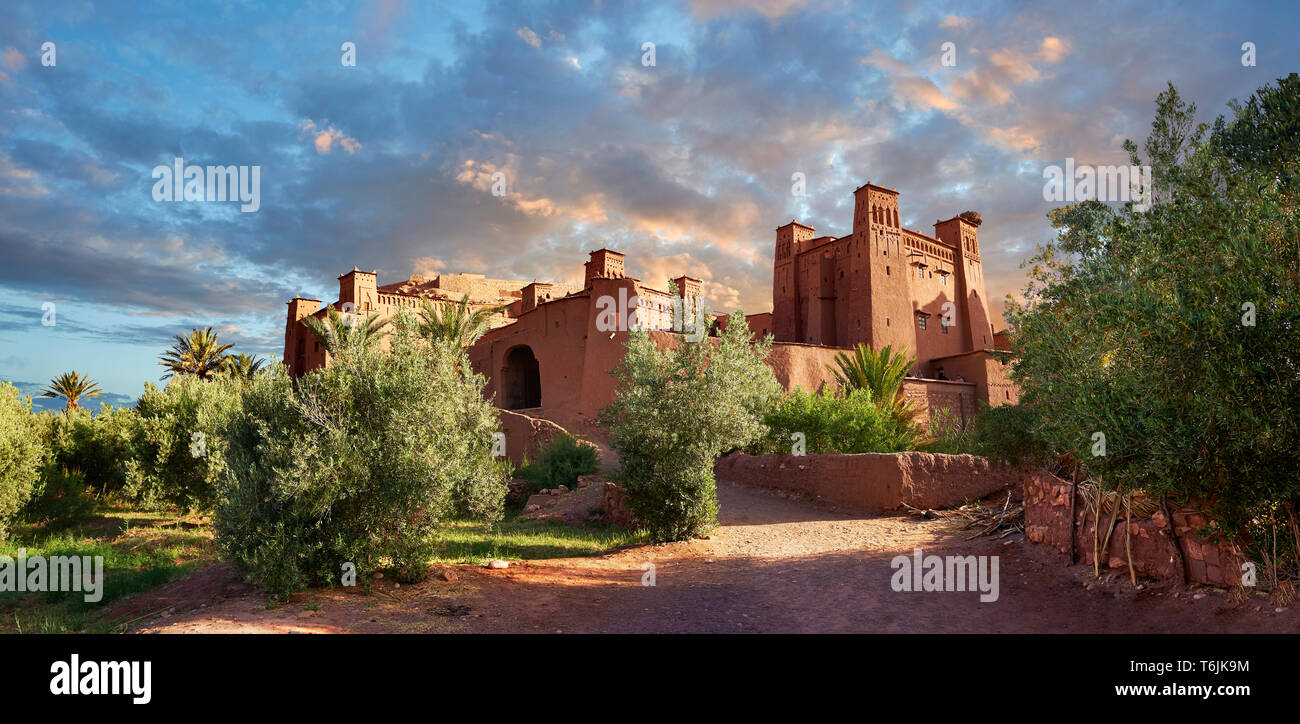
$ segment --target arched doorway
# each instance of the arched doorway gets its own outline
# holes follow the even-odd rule
[[[507,410],[541,407],[541,391],[539,365],[530,347],[523,345],[514,348],[507,353],[503,368],[504,394]]]

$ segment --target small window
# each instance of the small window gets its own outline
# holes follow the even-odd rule
[[[947,275],[941,275],[941,286],[947,286]]]
[[[925,269],[921,267],[918,267],[917,272],[918,270],[918,278],[923,279],[925,278]]]
[[[926,330],[926,316],[917,316],[918,325],[918,329],[922,330]]]
[[[941,333],[945,335],[949,333],[949,325],[944,320],[941,316],[940,323],[941,321]]]
[[[888,265],[886,268],[887,276],[890,276],[891,274],[891,269]]]

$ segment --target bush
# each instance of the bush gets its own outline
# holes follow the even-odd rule
[[[1271,533],[1254,541],[1261,556],[1276,538],[1292,538],[1288,519],[1300,498],[1300,294],[1296,279],[1300,216],[1284,169],[1295,170],[1296,158],[1276,139],[1294,124],[1300,84],[1292,77],[1234,108],[1237,119],[1216,124],[1214,134],[1202,141],[1205,127],[1194,127],[1195,107],[1184,104],[1172,86],[1157,99],[1158,113],[1145,146],[1155,181],[1155,199],[1148,210],[1084,202],[1056,209],[1049,215],[1058,235],[1028,262],[1030,282],[1022,301],[1007,304],[1018,356],[1010,374],[1039,420],[1035,428],[1055,453],[1072,453],[1082,475],[1122,494],[1139,488],[1154,497],[1204,505],[1228,538],[1265,520]],[[1135,143],[1127,142],[1133,164],[1141,163]]]
[[[554,438],[540,451],[537,461],[526,462],[519,472],[520,477],[528,481],[529,491],[534,492],[564,485],[570,488],[575,487],[578,477],[597,472],[599,459],[597,450],[589,444],[581,443],[571,435],[559,435]]]
[[[914,424],[896,417],[892,409],[876,405],[870,389],[860,388],[843,395],[819,393],[813,394],[797,389],[775,405],[763,418],[770,431],[759,443],[751,448],[751,452],[788,454],[792,451],[794,433],[802,433],[805,437],[805,452],[809,454],[830,453],[886,453],[911,449],[916,437]]]
[[[224,429],[239,410],[239,381],[220,378],[204,379],[190,375],[178,375],[162,389],[148,383],[137,405],[140,426],[136,457],[127,463],[125,492],[130,498],[143,505],[172,505],[195,510],[211,510],[215,507],[225,463]]]
[[[430,346],[418,339],[408,313],[397,318],[389,355],[369,344],[348,346],[327,366],[299,378],[296,389],[281,369],[246,382],[241,389],[241,413],[226,427],[226,468],[214,525],[221,550],[257,582],[280,596],[310,585],[335,585],[352,564],[359,581],[381,568],[395,568],[401,581],[422,579],[434,551],[438,523],[459,514],[492,521],[500,519],[508,475],[492,455],[492,435],[500,428],[496,410],[483,396],[484,378],[472,372],[464,351],[450,342]]]
[[[123,407],[115,408],[103,403],[96,415],[82,408],[73,408],[60,412],[45,412],[38,415],[44,441],[58,467],[82,473],[87,487],[101,495],[120,492],[125,488],[127,473],[132,460],[136,460],[142,439],[143,427],[140,417],[134,409]]]
[[[18,517],[24,522],[32,524],[42,524],[49,530],[70,526],[85,519],[93,514],[96,508],[96,500],[86,493],[86,475],[79,471],[66,469],[48,460],[43,466],[31,496],[22,509]]]
[[[614,401],[600,412],[599,420],[611,430],[613,445],[622,460],[618,480],[625,488],[631,514],[647,523],[653,540],[660,541],[683,540],[703,533],[715,523],[717,506],[713,464],[719,454],[752,444],[767,432],[761,418],[781,392],[772,370],[762,362],[770,350],[770,339],[754,345],[746,319],[737,311],[719,338],[693,341],[685,337],[673,337],[664,350],[659,348],[649,333],[640,330],[630,333],[624,358],[613,372],[618,381]]]
[[[38,479],[39,468],[46,456],[46,452],[40,440],[40,430],[31,409],[30,398],[21,396],[17,388],[8,383],[0,383],[0,540],[7,538],[10,525],[30,498]]]
[[[922,445],[921,449],[927,452],[943,454],[968,454],[986,457],[992,462],[1013,465],[1046,463],[1051,456],[1049,448],[1038,433],[1039,420],[1032,409],[1022,405],[1004,405],[993,407],[981,402],[980,410],[966,428],[962,430],[959,420],[945,408],[936,411],[931,420],[931,439]]]

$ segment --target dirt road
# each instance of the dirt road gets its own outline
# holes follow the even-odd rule
[[[1300,632],[1299,605],[1278,612],[1260,596],[1233,607],[1221,591],[1156,584],[1135,592],[1124,577],[1098,583],[1084,566],[1065,567],[1062,555],[1019,539],[965,541],[942,522],[899,516],[865,516],[840,513],[763,491],[719,483],[720,526],[709,540],[632,548],[601,557],[524,562],[501,571],[459,565],[454,583],[437,578],[405,587],[381,580],[373,596],[344,590],[305,592],[279,608],[267,609],[266,598],[238,588],[229,569],[218,567],[171,586],[177,612],[149,619],[136,629],[143,632],[685,632]],[[896,592],[891,588],[892,558],[920,546],[925,554],[998,556],[998,600],[981,603],[979,592]],[[653,564],[654,586],[642,585],[650,572],[646,564]],[[212,591],[229,596],[213,604]]]

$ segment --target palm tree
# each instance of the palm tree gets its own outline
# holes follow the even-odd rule
[[[39,396],[44,397],[65,397],[65,410],[79,407],[79,401],[83,399],[103,397],[101,388],[90,378],[74,371],[65,373],[51,380],[47,387]]]
[[[903,383],[908,371],[915,363],[915,357],[910,358],[901,350],[895,351],[890,344],[878,351],[866,345],[858,344],[851,354],[840,352],[835,359],[838,370],[830,368],[845,394],[857,389],[867,389],[874,401],[886,409],[899,421],[910,422],[913,412],[911,403],[903,394]]]
[[[238,379],[251,379],[265,370],[266,358],[242,353],[227,356],[222,374]]]
[[[202,330],[194,329],[187,335],[175,335],[175,344],[160,357],[159,364],[167,368],[168,372],[161,379],[166,379],[178,374],[194,375],[202,379],[208,379],[220,372],[224,366],[227,358],[224,353],[234,344],[220,344],[216,334],[210,326]]]
[[[505,309],[505,306],[470,308],[468,293],[458,303],[447,301],[434,301],[424,298],[420,310],[419,330],[424,337],[432,342],[448,340],[455,341],[463,348],[469,347],[491,329],[493,317]]]
[[[324,320],[313,316],[306,317],[301,321],[316,337],[329,354],[337,355],[350,348],[367,345],[378,339],[383,329],[392,320],[372,316],[362,318],[349,314],[346,318],[331,306]]]

